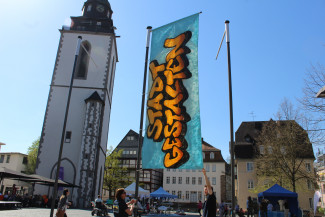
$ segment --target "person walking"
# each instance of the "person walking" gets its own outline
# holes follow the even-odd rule
[[[200,199],[198,205],[198,210],[199,216],[203,215],[201,213],[202,207],[202,203]]]
[[[68,189],[64,189],[63,192],[62,197],[61,195],[60,199],[58,203],[58,206],[56,216],[59,217],[67,217],[66,211],[69,205],[70,207],[71,203],[68,201],[68,197],[70,193]]]
[[[113,207],[114,217],[127,217],[132,214],[134,208],[134,204],[136,201],[134,199],[127,203],[125,202],[126,194],[124,188],[119,188],[121,189],[117,189],[115,197],[116,199],[114,202]],[[129,209],[128,205],[131,205]]]
[[[267,205],[268,205],[266,200],[264,199],[262,199],[260,210],[260,216],[263,217],[267,217]]]
[[[253,202],[250,196],[249,196],[246,203],[247,213],[247,217],[251,217],[249,216],[253,217],[254,216],[253,211]]]
[[[212,187],[208,178],[206,174],[206,170],[204,169],[202,169],[203,174],[205,179],[206,184],[204,188],[204,193],[206,197],[206,200],[203,205],[203,216],[201,217],[216,217],[216,197],[213,191],[213,187]]]

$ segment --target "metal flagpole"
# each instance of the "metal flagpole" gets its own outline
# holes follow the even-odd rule
[[[136,201],[138,199],[139,177],[140,163],[141,159],[142,141],[143,122],[144,112],[145,97],[146,87],[147,70],[148,66],[148,56],[149,52],[150,36],[151,31],[152,27],[148,25],[147,30],[147,34],[146,49],[145,60],[144,77],[143,82],[142,101],[141,107],[140,124],[139,132],[138,147],[137,159],[136,176],[136,182],[135,197]],[[137,207],[135,207],[135,216],[137,216],[137,211],[138,213]]]
[[[231,185],[232,205],[232,217],[235,217],[235,211],[234,213],[235,207],[235,182],[234,163],[234,144],[233,117],[233,108],[232,93],[232,89],[231,70],[230,51],[230,44],[229,25],[229,20],[226,20],[225,23],[226,38],[227,48],[228,69],[228,73],[229,93],[229,101],[230,121],[230,136],[231,162]]]
[[[54,189],[52,196],[52,200],[51,207],[50,217],[53,217],[54,212],[55,200],[57,196],[58,184],[59,173],[62,155],[66,128],[66,124],[69,110],[71,95],[74,78],[75,70],[78,57],[81,43],[82,37],[80,36],[78,36],[77,48],[76,49],[74,63],[71,78],[68,95],[64,120],[62,132],[61,137],[61,141],[60,146],[58,159],[57,166],[56,176],[55,180]]]

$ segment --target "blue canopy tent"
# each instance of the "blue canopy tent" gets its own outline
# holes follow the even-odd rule
[[[258,198],[260,203],[262,199],[266,199],[270,201],[272,203],[273,207],[276,205],[278,200],[287,200],[289,207],[289,209],[290,213],[295,215],[296,217],[298,214],[298,194],[294,192],[292,192],[282,187],[277,184],[276,184],[272,186],[272,187],[265,191],[258,194]]]
[[[177,198],[177,196],[175,195],[173,195],[167,192],[161,187],[155,191],[151,193],[150,192],[150,197],[161,198]]]

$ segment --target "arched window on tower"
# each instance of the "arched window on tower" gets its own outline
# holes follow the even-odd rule
[[[77,64],[75,75],[75,78],[78,79],[86,79],[88,70],[89,62],[89,56],[91,49],[90,43],[86,41],[84,41],[83,43],[82,41],[82,45],[80,48]],[[88,52],[88,55],[87,53]]]

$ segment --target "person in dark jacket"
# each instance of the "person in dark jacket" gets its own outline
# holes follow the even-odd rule
[[[118,189],[117,189],[115,197],[116,197],[116,199],[113,204],[113,207],[114,217],[127,217],[132,214],[136,200],[134,200],[134,199],[127,203],[125,202],[126,194],[125,190],[122,188]],[[129,209],[128,205],[131,205]]]
[[[70,194],[68,189],[64,189],[63,192],[62,196],[61,196],[59,201],[58,203],[58,207],[57,209],[59,213],[59,209],[60,210],[64,212],[64,217],[67,217],[66,211],[69,205],[70,207],[71,203],[68,200],[68,195]]]
[[[203,174],[206,182],[206,184],[204,188],[204,193],[206,197],[206,200],[203,205],[203,216],[201,217],[216,217],[216,197],[213,191],[213,189],[208,178],[206,174],[206,170],[204,169],[202,169]]]

